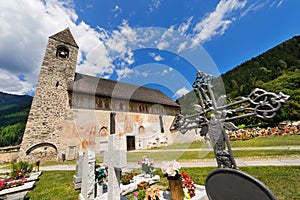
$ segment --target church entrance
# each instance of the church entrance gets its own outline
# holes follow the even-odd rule
[[[127,151],[135,150],[135,136],[126,136],[127,140]]]

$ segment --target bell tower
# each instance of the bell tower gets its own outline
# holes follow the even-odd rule
[[[74,80],[78,50],[78,47],[73,37],[69,28],[66,29],[49,37],[44,58],[41,69],[33,100],[29,114],[22,142],[21,144],[19,158],[29,160],[40,160],[44,157],[51,160],[61,159],[61,153],[63,149],[60,142],[65,117],[69,109],[69,103],[67,87],[67,83]]]

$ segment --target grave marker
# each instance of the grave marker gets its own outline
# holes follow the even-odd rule
[[[118,135],[114,134],[109,136],[108,141],[108,151],[104,152],[104,164],[108,166],[108,199],[113,200],[119,200],[121,191],[120,186],[120,181],[121,169],[127,166],[127,160],[126,151],[121,149],[120,148],[120,139]]]
[[[93,151],[87,150],[87,151],[84,156],[83,164],[82,177],[81,192],[79,198],[81,200],[94,200],[95,194],[95,163],[96,159],[95,158],[95,154]]]
[[[81,188],[82,176],[83,165],[84,153],[81,151],[79,151],[78,154],[78,159],[76,163],[76,168],[75,175],[73,175],[73,179],[74,189],[79,189]]]

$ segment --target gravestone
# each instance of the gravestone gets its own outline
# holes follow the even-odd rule
[[[127,163],[127,159],[126,152],[125,150],[120,149],[120,139],[118,135],[114,134],[113,134],[109,136],[108,141],[108,151],[104,152],[104,164],[108,166],[108,190],[107,199],[112,200],[119,200],[120,198],[121,191],[120,186],[120,177],[122,168],[126,167]]]
[[[76,168],[75,175],[73,175],[73,179],[74,189],[76,190],[81,188],[82,176],[83,165],[84,153],[81,151],[79,151],[78,154],[78,159],[76,164]]]
[[[87,151],[84,156],[83,162],[82,177],[81,192],[79,196],[79,199],[82,200],[94,200],[95,194],[95,163],[96,159],[95,158],[95,154],[93,151],[87,150]]]

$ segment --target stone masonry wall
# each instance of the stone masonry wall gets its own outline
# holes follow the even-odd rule
[[[56,153],[61,151],[62,147],[60,141],[63,128],[65,115],[70,114],[66,111],[70,110],[68,103],[67,81],[73,81],[75,72],[78,49],[79,48],[51,38],[50,38],[47,46],[43,63],[41,69],[40,74],[31,108],[25,130],[20,150],[20,159],[33,160],[38,159],[46,154],[50,147],[54,147]],[[69,56],[66,58],[57,57],[57,48],[61,46],[66,47],[69,51]],[[36,148],[39,148],[39,153],[34,153]]]

